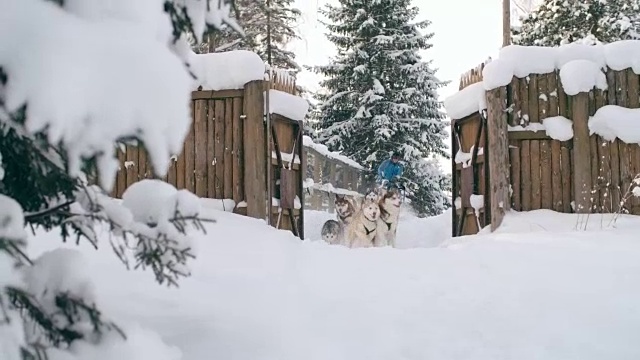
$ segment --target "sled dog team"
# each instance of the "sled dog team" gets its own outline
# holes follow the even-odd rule
[[[351,248],[366,247],[379,247],[388,246],[395,247],[395,241],[401,202],[401,195],[397,189],[393,188],[389,190],[370,190],[358,205],[355,200],[353,202],[340,195],[336,194],[335,205],[337,220],[329,220],[324,223],[321,232],[322,239],[330,244],[343,245]]]

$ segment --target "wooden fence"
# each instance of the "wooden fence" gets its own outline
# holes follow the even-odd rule
[[[271,188],[271,224],[279,228],[291,230],[298,236],[303,237],[303,214],[302,207],[304,200],[302,185],[303,175],[299,165],[290,172],[280,170],[283,166],[283,152],[295,153],[299,160],[302,156],[302,150],[293,148],[295,143],[300,143],[302,138],[302,123],[276,115],[271,116],[272,129],[267,129],[265,122],[265,91],[271,89],[295,94],[295,82],[287,76],[277,76],[271,81],[254,81],[245,85],[244,89],[215,91],[201,90],[192,92],[192,126],[185,140],[182,153],[172,158],[167,175],[161,178],[179,189],[186,189],[201,197],[220,199],[233,199],[236,205],[234,212],[256,218],[267,219],[267,189]],[[154,177],[144,147],[128,145],[117,152],[121,163],[112,195],[120,198],[128,186],[141,179]],[[277,154],[271,162],[268,155]],[[268,163],[273,167],[267,172]],[[268,180],[267,173],[272,174]]]
[[[354,166],[355,164],[343,161],[329,155],[325,152],[319,152],[311,146],[304,146],[307,168],[306,169],[307,184],[306,188],[308,194],[305,198],[305,208],[314,210],[327,211],[333,213],[335,210],[334,202],[336,194],[341,194],[351,198],[361,197],[364,190],[365,185],[363,181],[363,171],[361,167]],[[313,186],[309,180],[313,180]]]
[[[457,198],[453,213],[453,236],[478,233],[479,228],[491,224],[492,229],[499,225],[505,212],[511,209],[519,211],[546,209],[567,213],[607,213],[619,211],[621,201],[635,175],[640,173],[640,146],[616,140],[611,142],[589,133],[588,120],[600,108],[606,105],[616,105],[627,108],[640,108],[640,77],[630,69],[616,71],[609,69],[606,74],[608,90],[596,90],[571,96],[564,92],[558,72],[513,79],[510,85],[486,92],[487,110],[453,121],[452,150],[464,155],[453,161],[454,198]],[[573,121],[573,138],[562,142],[549,137],[541,124],[546,118],[562,116]],[[624,211],[640,215],[640,201],[632,196],[624,205]],[[483,195],[481,209],[476,212],[471,195]],[[472,146],[480,151],[472,153]],[[493,160],[485,161],[485,156]]]

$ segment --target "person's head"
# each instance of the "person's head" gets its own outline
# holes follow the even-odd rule
[[[394,151],[391,157],[391,161],[394,163],[398,163],[400,160],[401,156],[400,152],[396,151]]]

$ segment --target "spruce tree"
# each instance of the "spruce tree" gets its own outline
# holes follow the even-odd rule
[[[330,20],[326,24],[329,31],[327,38],[337,47],[337,54],[328,65],[316,67],[316,71],[326,77],[321,84],[325,91],[317,96],[321,106],[319,113],[320,140],[332,150],[341,152],[357,161],[370,170],[367,180],[372,181],[380,163],[389,157],[392,151],[401,151],[405,166],[404,177],[408,190],[407,195],[416,211],[422,215],[432,215],[443,211],[443,206],[433,198],[440,198],[441,188],[426,184],[435,184],[432,171],[424,171],[424,161],[435,156],[448,156],[445,152],[446,129],[447,125],[438,97],[437,90],[446,84],[438,79],[430,63],[422,59],[419,52],[431,48],[432,33],[421,33],[431,25],[429,21],[414,22],[419,12],[418,8],[411,6],[411,0],[340,0],[340,6],[326,6],[321,13]]]
[[[85,118],[82,127],[72,126],[75,116],[97,106],[64,96],[60,102],[45,103],[41,92],[51,88],[41,73],[25,80],[23,72],[44,65],[49,72],[74,79],[80,78],[95,69],[80,61],[79,70],[57,59],[42,57],[26,63],[14,46],[0,55],[0,353],[3,360],[47,358],[47,347],[72,352],[75,344],[96,346],[112,332],[126,340],[126,334],[102,315],[87,292],[75,293],[68,287],[79,277],[56,270],[43,280],[44,255],[34,261],[26,253],[27,232],[25,228],[59,231],[63,241],[87,241],[94,246],[111,246],[126,267],[150,269],[160,284],[177,285],[177,281],[188,274],[185,270],[186,262],[193,255],[188,245],[187,229],[202,228],[201,220],[191,214],[180,213],[180,202],[196,197],[182,192],[166,205],[166,216],[153,221],[137,218],[134,211],[108,196],[99,186],[91,184],[87,179],[101,178],[96,170],[115,169],[104,165],[113,158],[118,144],[144,137],[157,145],[164,141],[163,134],[146,132],[148,124],[129,124],[132,130],[114,142],[89,136],[75,143],[69,140],[70,135],[104,128],[105,123],[117,129],[118,119],[103,119],[109,109],[102,107]],[[123,53],[131,47],[119,47],[112,32],[148,29],[130,19],[99,24],[78,20],[75,8],[64,1],[32,0],[11,0],[3,3],[0,10],[22,22],[13,33],[0,33],[0,44],[20,44],[35,52],[56,49],[61,53],[80,54],[82,42],[41,35],[47,30],[64,34],[69,28],[102,29],[95,34],[112,40],[106,46],[123,52],[112,54],[114,59],[126,59],[132,63],[141,63],[147,52]],[[161,41],[153,37],[155,27],[131,41],[139,45],[148,45],[160,59],[157,64],[169,65],[186,90],[188,85],[187,65],[177,61],[177,44],[186,32],[216,31],[221,23],[205,23],[205,18],[213,18],[238,29],[227,13],[232,3],[227,1],[218,8],[212,0],[206,10],[180,0],[168,0],[163,3],[149,3],[154,16],[166,16],[171,22],[166,33],[169,37]],[[124,100],[122,104],[109,104],[120,111],[119,116],[135,113],[138,118],[146,116]],[[106,14],[98,1],[83,10],[107,17],[120,14]],[[42,81],[41,87],[25,88],[15,86],[26,81]],[[47,257],[55,263],[69,255],[62,251]],[[93,83],[91,88],[75,89],[82,93],[101,88],[101,83]],[[58,49],[53,42],[58,40],[69,47]],[[34,127],[34,121],[46,121],[48,126]],[[183,120],[188,119],[188,106],[185,102]],[[154,95],[166,95],[166,89],[158,89]],[[111,77],[120,78],[114,73],[105,78],[108,83]],[[98,237],[109,236],[98,245]],[[123,80],[122,88],[133,86]],[[104,150],[104,142],[114,153]],[[73,85],[87,85],[80,80]],[[32,12],[41,16],[27,17]],[[28,276],[37,276],[32,283]],[[37,99],[35,106],[29,99]],[[149,194],[152,199],[159,194]]]
[[[513,43],[520,45],[554,46],[589,39],[606,43],[622,40],[639,38],[640,26],[640,0],[545,0],[538,8],[521,19],[521,25],[512,29]]]
[[[295,54],[286,48],[289,43],[299,37],[295,29],[297,22],[301,15],[300,10],[293,7],[294,0],[236,0],[237,18],[238,23],[242,26],[245,36],[241,36],[235,31],[226,29],[211,36],[202,44],[193,47],[195,52],[217,52],[244,49],[255,52],[266,62],[271,61],[271,65],[279,69],[286,70],[295,75],[301,70],[295,59]],[[268,39],[268,24],[270,24],[270,39]]]

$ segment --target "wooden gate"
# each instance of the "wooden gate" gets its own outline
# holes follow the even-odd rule
[[[193,91],[192,96],[192,126],[186,138],[181,154],[172,157],[167,175],[161,178],[180,189],[186,189],[201,197],[220,199],[233,199],[236,205],[233,212],[270,221],[271,225],[281,229],[290,230],[297,236],[303,239],[303,207],[304,201],[302,169],[307,168],[303,164],[302,123],[275,114],[271,116],[271,129],[267,129],[265,111],[267,107],[265,95],[266,91],[295,91],[290,82],[275,78],[271,81],[258,80],[245,84],[244,89]],[[122,147],[118,154],[121,164],[111,196],[120,197],[132,183],[154,176],[144,148],[133,144]]]
[[[281,229],[290,229],[296,236],[303,237],[304,230],[303,211],[304,203],[303,178],[306,174],[306,164],[303,164],[303,127],[302,122],[292,120],[273,113],[270,118],[271,125],[269,151],[271,170],[267,185],[271,193],[271,206],[270,217],[271,225]]]
[[[451,147],[453,156],[452,161],[452,175],[454,203],[452,211],[452,232],[453,236],[476,233],[490,222],[488,181],[488,163],[485,159],[487,155],[486,112],[481,113],[475,113],[464,118],[452,121]]]

